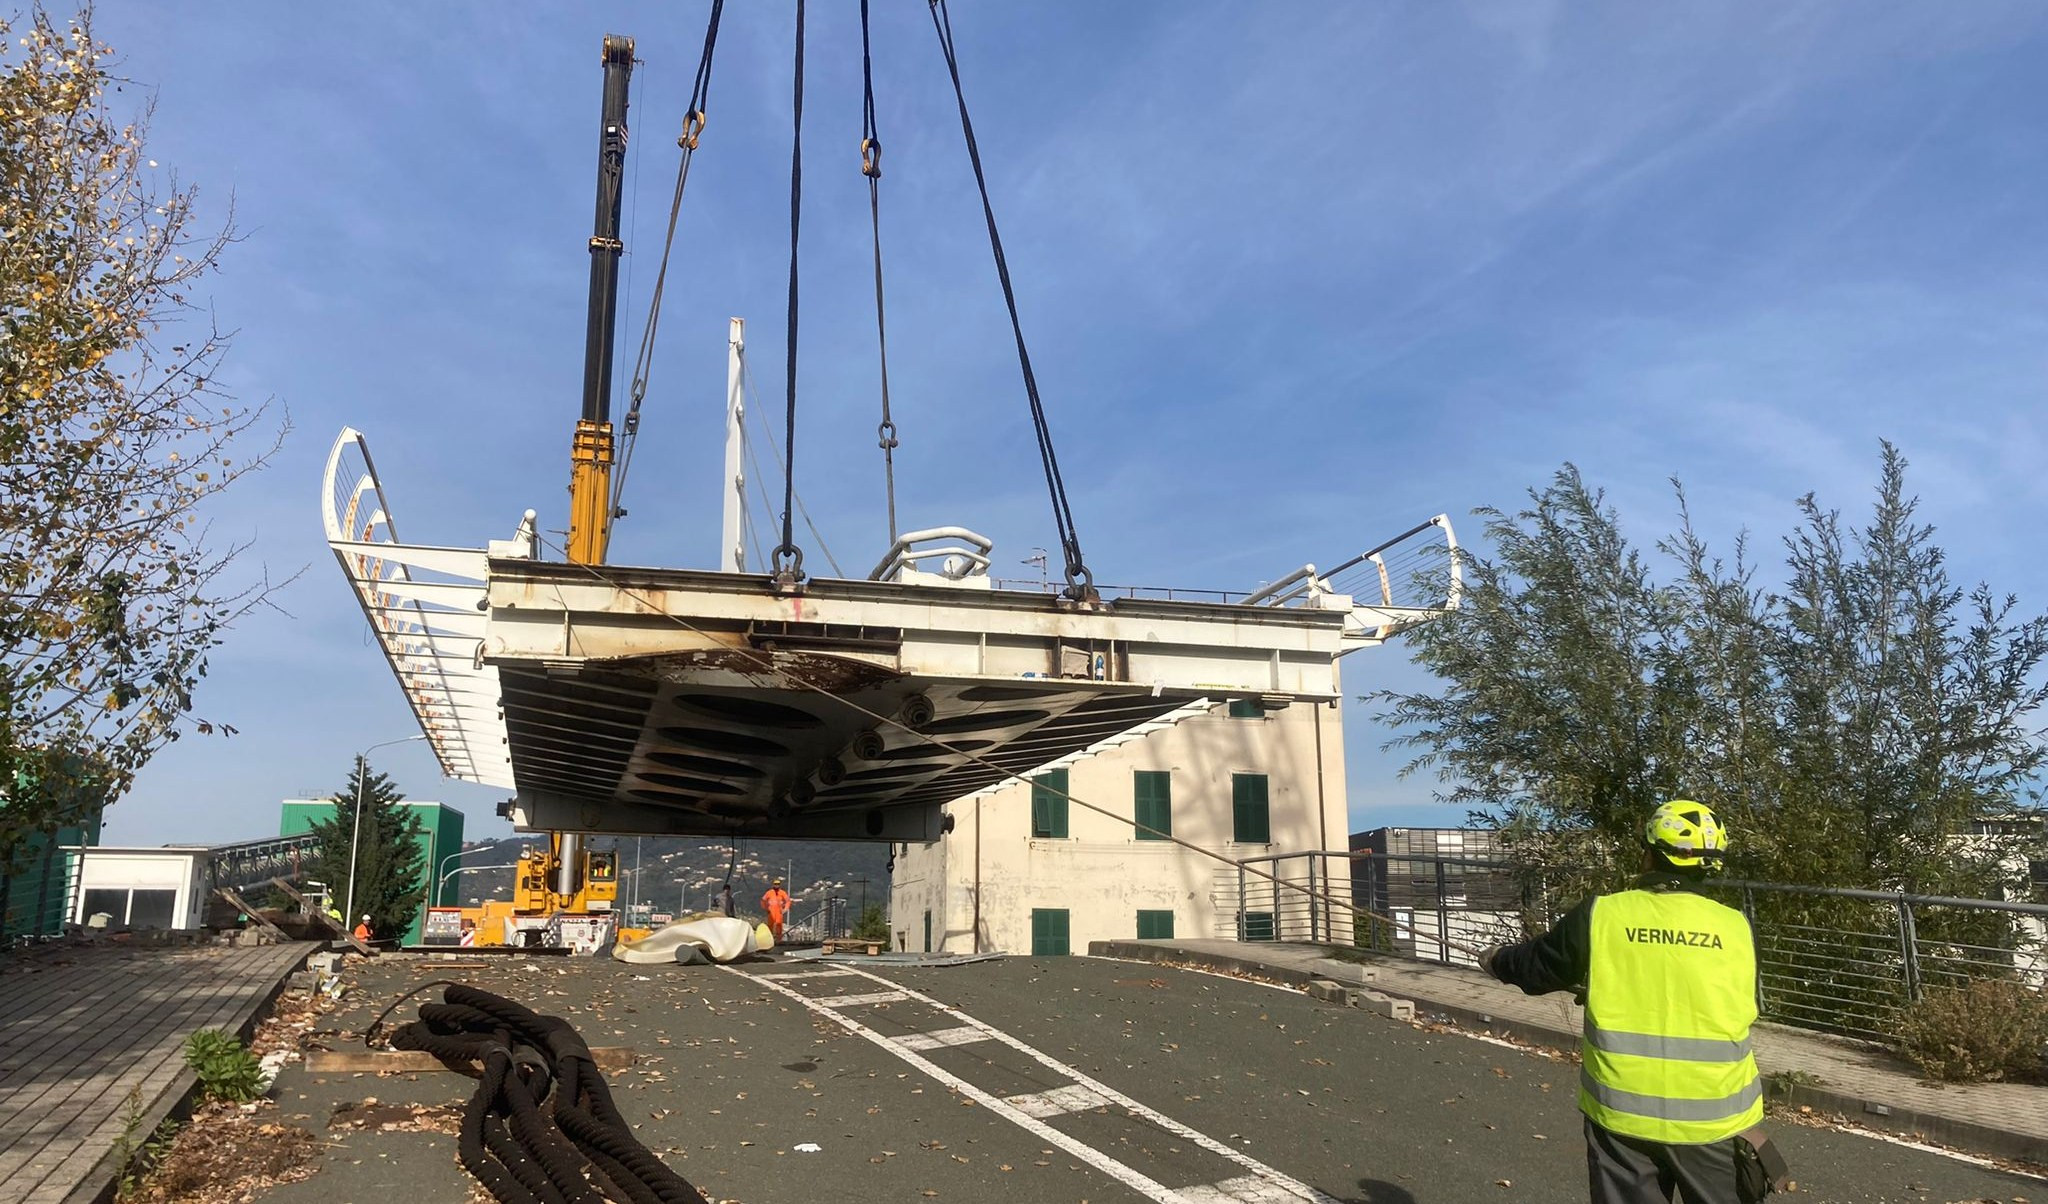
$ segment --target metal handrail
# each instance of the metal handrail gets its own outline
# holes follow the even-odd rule
[[[1766,1018],[1888,1043],[1896,1037],[1898,1015],[1928,990],[1992,977],[2048,991],[2048,904],[1709,877],[1701,888],[1740,907],[1757,933],[1759,1007]],[[1347,944],[1448,964],[1471,965],[1474,945],[1525,940],[1585,895],[1588,868],[1485,856],[1339,850],[1317,850],[1244,858],[1236,867],[1236,938]],[[1828,910],[1791,911],[1768,900],[1833,900]],[[1342,878],[1347,889],[1301,892],[1298,887]],[[1286,884],[1254,878],[1246,869],[1262,865]],[[1219,936],[1234,924],[1229,916],[1219,916]],[[1219,894],[1228,892],[1224,870],[1218,876]]]
[[[907,532],[898,537],[876,568],[869,575],[869,579],[877,581],[889,580],[904,567],[921,560],[948,555],[963,555],[985,574],[990,562],[988,554],[992,549],[993,541],[965,527],[946,526]],[[911,544],[942,538],[962,540],[975,547],[948,546],[911,552]]]

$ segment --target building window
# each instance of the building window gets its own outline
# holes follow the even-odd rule
[[[1032,838],[1066,839],[1069,833],[1068,808],[1069,775],[1067,769],[1056,769],[1037,775],[1032,784]]]
[[[1271,841],[1268,795],[1268,777],[1264,774],[1233,774],[1233,840],[1238,843],[1253,844],[1265,844]]]
[[[1065,909],[1033,909],[1031,913],[1032,939],[1032,956],[1063,956],[1069,954],[1069,911]]]
[[[1137,939],[1172,939],[1174,935],[1174,912],[1170,910],[1153,910],[1139,909],[1136,914],[1136,927]]]
[[[1277,938],[1273,913],[1269,912],[1240,912],[1238,917],[1241,941],[1273,941]]]
[[[1234,719],[1263,719],[1266,713],[1264,703],[1257,699],[1235,699],[1228,703],[1228,717]]]
[[[1134,818],[1139,827],[1134,830],[1137,840],[1165,840],[1172,833],[1171,808],[1170,771],[1134,771]]]
[[[928,908],[923,911],[923,951],[927,953],[932,952],[933,923],[933,912]]]

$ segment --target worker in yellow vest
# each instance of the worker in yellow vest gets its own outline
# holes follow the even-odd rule
[[[1584,1117],[1592,1204],[1751,1204],[1786,1176],[1783,1161],[1757,1127],[1763,1116],[1761,1083],[1750,1045],[1750,1027],[1757,1017],[1757,962],[1751,925],[1740,912],[1697,893],[1701,880],[1719,867],[1729,840],[1708,806],[1682,798],[1661,804],[1645,824],[1643,872],[1630,889],[1580,902],[1550,931],[1530,941],[1484,950],[1479,959],[1485,972],[1532,995],[1563,990],[1582,992],[1585,1006],[1579,1105]]]

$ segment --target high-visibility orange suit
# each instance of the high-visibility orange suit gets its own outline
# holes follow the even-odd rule
[[[772,935],[777,943],[781,942],[785,918],[791,904],[791,898],[786,890],[781,879],[777,878],[762,898],[762,904],[767,915],[767,921]]]

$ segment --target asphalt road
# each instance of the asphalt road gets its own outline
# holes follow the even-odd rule
[[[405,990],[445,973],[572,1020],[593,1046],[630,1045],[642,1060],[611,1078],[620,1104],[647,1143],[714,1200],[752,1203],[949,1200],[1089,1201],[1289,1202],[1305,1198],[1377,1204],[1585,1200],[1583,1140],[1573,1098],[1574,1066],[1539,1055],[1316,1002],[1294,991],[1175,970],[1080,958],[1007,960],[939,969],[886,968],[815,976],[785,962],[727,968],[629,967],[606,961],[520,960],[449,972],[428,962],[387,957],[353,972],[348,1004],[322,1022],[334,1047]],[[296,1065],[279,1078],[282,1112],[332,1139],[317,1176],[266,1194],[265,1201],[464,1201],[470,1189],[448,1133],[392,1131],[335,1123],[336,1111],[373,1096],[382,1103],[460,1104],[471,1082],[453,1074],[312,1077]],[[1806,1201],[2048,1201],[2048,1182],[1850,1133],[1777,1125]]]

